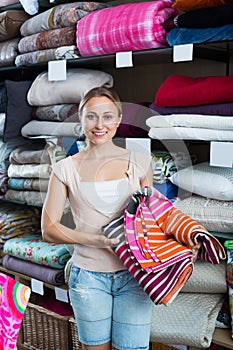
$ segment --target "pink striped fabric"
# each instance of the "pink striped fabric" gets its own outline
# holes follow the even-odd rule
[[[117,237],[121,240],[115,250],[116,253],[127,268],[149,296],[155,304],[167,304],[172,301],[191,275],[193,270],[192,255],[192,246],[201,241],[202,245],[199,251],[198,257],[214,264],[218,264],[221,259],[225,259],[226,255],[224,249],[218,240],[212,235],[200,224],[174,207],[170,201],[153,187],[144,187],[141,190],[134,192],[124,212],[124,216],[114,220],[103,228],[104,233],[108,238]]]
[[[82,56],[92,56],[127,51],[141,50],[160,47],[168,46],[167,39],[167,32],[174,27],[173,18],[179,13],[172,6],[173,0],[158,0],[148,2],[134,3],[125,4],[92,12],[80,19],[77,23],[76,41],[78,50]]]

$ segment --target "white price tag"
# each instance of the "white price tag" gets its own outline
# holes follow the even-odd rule
[[[131,67],[133,67],[132,51],[128,51],[130,52],[120,52],[116,53],[116,68]]]
[[[61,288],[55,287],[55,293],[56,299],[64,302],[69,303],[68,292],[67,290]]]
[[[175,45],[173,48],[173,62],[188,61],[192,61],[193,59],[193,44],[186,44],[182,45]]]
[[[126,138],[126,149],[145,154],[151,154],[151,139],[147,138]]]
[[[31,280],[31,290],[36,293],[42,295],[44,295],[44,282],[40,281],[41,280],[37,280],[33,278]]]
[[[48,64],[48,80],[51,81],[62,81],[66,80],[66,60],[61,60],[57,61],[49,61]]]
[[[220,142],[212,141],[210,145],[210,165],[212,166],[231,167],[233,166],[233,143],[231,142]]]

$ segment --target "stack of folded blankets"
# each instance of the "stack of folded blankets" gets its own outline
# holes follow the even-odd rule
[[[77,58],[80,56],[75,44],[76,44],[76,25],[79,20],[90,12],[106,7],[106,5],[102,3],[92,2],[74,2],[72,3],[60,4],[34,16],[26,21],[20,28],[20,32],[22,37],[18,44],[19,55],[17,55],[15,62],[16,66],[20,66],[34,63],[52,61],[50,60],[69,59]]]
[[[177,9],[181,12],[174,20],[176,27],[171,30],[168,34],[168,38],[167,39],[170,46],[194,43],[200,43],[221,41],[233,39],[233,0],[203,0],[195,1],[175,0],[173,7]]]
[[[110,88],[113,86],[113,77],[109,74],[99,70],[80,68],[68,68],[66,74],[66,80],[58,81],[51,81],[49,80],[47,71],[42,72],[36,77],[27,93],[27,100],[29,104],[33,109],[33,113],[32,114],[35,118],[24,125],[21,130],[22,137],[31,138],[36,138],[40,137],[45,139],[57,137],[68,137],[78,139],[83,135],[81,124],[78,118],[78,105],[81,99],[87,92],[93,88],[103,86]]]
[[[29,148],[28,145],[20,146],[14,149],[10,154],[9,158],[10,164],[8,168],[8,189],[5,194],[5,199],[22,203],[41,206],[43,204],[47,191],[49,179],[51,172],[51,160],[47,149],[42,142],[42,144],[35,145]]]
[[[154,112],[154,116],[147,119],[146,123],[149,128],[149,136],[153,139],[163,140],[168,139],[182,140],[233,141],[233,120],[232,116],[233,108],[233,76],[217,76],[193,77],[176,74],[173,74],[168,76],[158,89],[156,93],[154,102],[150,106]]]
[[[67,262],[71,256],[65,245],[63,244],[48,243],[43,241],[41,233],[36,233],[32,234],[28,234],[20,235],[14,238],[9,239],[4,243],[3,250],[5,254],[2,261],[3,267],[10,270],[28,275],[39,280],[55,285],[61,285],[65,283],[64,274],[64,269]]]

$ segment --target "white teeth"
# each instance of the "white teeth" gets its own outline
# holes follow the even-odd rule
[[[104,132],[94,132],[95,135],[104,135],[106,133]]]

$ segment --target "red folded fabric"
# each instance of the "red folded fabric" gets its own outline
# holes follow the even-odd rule
[[[169,76],[160,87],[157,92],[155,98],[154,102],[156,106],[190,106],[203,105],[207,104],[228,102],[233,101],[233,76],[215,76],[199,77],[195,78],[187,76],[179,75],[174,74]]]

